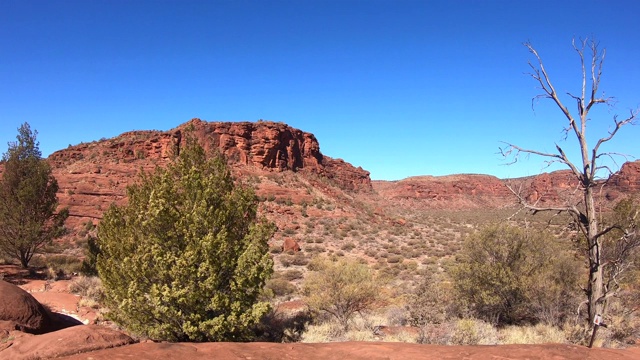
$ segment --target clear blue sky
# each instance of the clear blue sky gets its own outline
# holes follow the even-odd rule
[[[601,89],[618,99],[617,107],[594,114],[592,135],[607,129],[612,115],[640,106],[640,1],[540,1],[281,0],[243,1],[43,0],[0,0],[0,149],[5,152],[7,142],[14,140],[21,122],[29,122],[37,131],[43,156],[72,144],[112,137],[129,130],[168,130],[194,117],[210,121],[254,121],[260,119],[280,121],[316,135],[323,153],[369,170],[373,179],[394,180],[416,175],[440,175],[458,173],[484,173],[504,177],[534,175],[544,168],[538,157],[508,167],[497,153],[501,140],[552,152],[555,140],[569,149],[572,143],[562,142],[562,119],[550,102],[541,102],[533,113],[530,99],[538,93],[535,82],[527,76],[529,55],[522,42],[529,40],[539,50],[559,91],[580,91],[579,61],[570,44],[573,37],[595,36],[608,51]],[[626,128],[609,150],[640,156],[637,142],[640,126]]]

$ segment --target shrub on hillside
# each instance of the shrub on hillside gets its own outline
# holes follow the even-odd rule
[[[247,340],[252,337],[251,329],[269,309],[269,303],[259,301],[259,296],[273,270],[267,242],[274,233],[274,226],[257,218],[257,199],[252,190],[236,186],[224,159],[220,156],[206,157],[203,149],[192,139],[187,139],[178,156],[166,169],[158,168],[151,174],[142,174],[139,182],[127,189],[128,206],[111,206],[98,227],[98,247],[97,268],[104,287],[104,300],[109,309],[108,317],[133,332],[157,340],[182,341],[230,341]]]

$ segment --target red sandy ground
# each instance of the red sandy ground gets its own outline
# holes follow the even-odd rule
[[[339,343],[305,344],[300,343],[290,344],[260,343],[204,343],[200,344],[182,343],[143,343],[86,353],[63,358],[69,360],[108,360],[131,359],[141,360],[148,359],[218,359],[222,360],[243,359],[272,359],[276,360],[295,359],[321,360],[332,359],[366,360],[381,359],[568,359],[573,360],[596,359],[626,360],[640,359],[640,349],[613,350],[609,349],[590,349],[580,346],[557,344],[535,345],[469,346],[445,346],[399,343],[365,342],[345,342]]]

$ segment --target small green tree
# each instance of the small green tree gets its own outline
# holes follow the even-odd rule
[[[194,139],[187,139],[177,158],[166,169],[158,168],[150,175],[142,174],[139,183],[128,188],[128,206],[110,206],[98,228],[98,243],[97,268],[105,289],[105,299],[111,319],[136,333],[158,340],[181,341],[238,341],[251,339],[251,329],[269,309],[269,304],[257,299],[271,274],[273,262],[268,253],[267,242],[276,230],[273,224],[257,218],[257,199],[252,189],[236,186],[223,157],[219,155],[207,158],[204,151]]]
[[[460,253],[459,261],[453,269],[453,279],[458,298],[471,312],[472,316],[497,324],[513,324],[542,321],[554,324],[562,323],[574,303],[577,296],[574,292],[578,282],[576,268],[580,266],[552,235],[541,231],[530,231],[506,225],[492,225],[471,236],[466,240]]]
[[[64,209],[56,213],[58,202],[57,198],[58,184],[48,163],[42,159],[39,144],[36,139],[37,131],[32,131],[28,123],[24,123],[18,130],[17,141],[8,143],[8,151],[3,154],[2,161],[4,168],[0,182],[0,250],[18,259],[22,267],[26,268],[35,253],[54,239],[64,234],[64,223],[68,215],[68,210]]]
[[[381,295],[380,290],[384,284],[374,274],[368,266],[357,261],[344,258],[335,261],[325,258],[318,258],[311,264],[314,271],[310,273],[305,281],[303,291],[306,303],[313,310],[327,313],[336,318],[346,331],[349,327],[349,323],[355,315],[371,309],[374,304],[379,300]]]

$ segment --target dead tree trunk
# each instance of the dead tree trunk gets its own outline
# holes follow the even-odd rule
[[[603,254],[603,237],[618,225],[604,226],[597,221],[599,216],[594,199],[594,188],[613,173],[607,166],[598,164],[603,157],[611,157],[619,154],[599,152],[600,146],[611,140],[622,127],[628,124],[634,124],[639,109],[631,110],[627,119],[619,120],[617,116],[613,116],[613,127],[606,135],[599,139],[593,148],[589,147],[586,136],[588,114],[594,105],[610,103],[611,98],[601,98],[597,96],[605,53],[598,50],[598,44],[594,41],[583,40],[578,47],[574,41],[573,45],[581,60],[582,72],[582,87],[580,96],[567,93],[570,98],[576,101],[578,116],[574,117],[561,100],[552,83],[539,54],[531,44],[524,43],[537,62],[529,64],[533,71],[530,75],[537,81],[543,93],[533,99],[545,98],[553,100],[564,116],[566,123],[564,130],[565,137],[574,134],[577,140],[581,156],[581,162],[572,162],[561,147],[556,144],[557,153],[550,153],[527,149],[508,143],[506,147],[501,149],[504,156],[513,158],[513,162],[517,161],[518,156],[522,153],[538,155],[547,158],[547,164],[560,163],[568,167],[572,172],[579,184],[582,195],[582,203],[569,203],[559,207],[538,207],[527,202],[523,195],[516,191],[512,190],[524,208],[537,212],[544,211],[564,212],[570,214],[577,228],[583,237],[589,266],[588,282],[585,288],[588,316],[587,320],[592,325],[597,314],[604,316],[607,298],[616,293],[616,286],[609,286],[611,282],[625,267],[619,265],[628,254],[623,252],[615,262],[605,261]],[[590,63],[585,66],[585,50],[590,52]],[[590,83],[590,91],[587,93],[587,83]],[[607,176],[602,176],[603,171]]]

